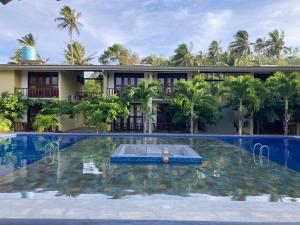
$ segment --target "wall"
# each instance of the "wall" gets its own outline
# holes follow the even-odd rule
[[[83,78],[83,72],[77,72],[69,71],[67,72],[59,72],[59,85],[58,83],[59,89],[59,99],[62,100],[67,100],[69,96],[75,96],[77,92],[83,91],[83,84],[79,83],[78,78],[79,77]]]
[[[69,96],[75,96],[77,92],[83,91],[83,84],[81,84],[78,80],[78,76],[82,78],[83,78],[83,72],[77,72],[70,71],[66,72],[60,72],[59,75],[59,99],[62,100],[67,100]],[[62,116],[61,119],[61,131],[64,131],[82,127],[84,126],[84,120],[83,115],[79,114],[74,117],[71,119],[67,117],[69,116]]]
[[[13,93],[14,93],[16,78],[16,72],[14,71],[0,71],[0,80],[1,78],[0,87],[0,92],[7,92],[7,91],[12,94]]]

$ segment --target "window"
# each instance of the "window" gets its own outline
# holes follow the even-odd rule
[[[126,88],[134,86],[137,86],[141,81],[144,77],[144,74],[142,73],[115,73],[115,89],[117,92],[121,91]]]

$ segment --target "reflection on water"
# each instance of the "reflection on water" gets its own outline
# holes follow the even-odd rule
[[[300,198],[300,157],[298,147],[300,143],[297,139],[240,139],[236,138],[214,139],[191,139],[152,138],[148,139],[138,138],[122,138],[100,137],[77,138],[72,136],[50,137],[29,137],[24,136],[6,140],[2,140],[0,144],[0,193],[13,193],[20,192],[19,197],[30,198],[48,193],[54,193],[58,197],[78,197],[85,194],[104,195],[115,199],[139,195],[156,196],[153,194],[161,194],[185,197],[190,196],[214,196],[214,198],[229,198],[233,200],[246,200],[250,196],[268,196],[268,201],[279,201],[287,197],[293,199]],[[157,144],[188,144],[203,158],[202,165],[122,164],[110,164],[110,156],[120,144],[142,144],[140,143]],[[252,154],[253,145],[258,142],[270,146],[269,162],[258,163],[257,156]],[[261,160],[266,160],[267,153],[263,153]]]

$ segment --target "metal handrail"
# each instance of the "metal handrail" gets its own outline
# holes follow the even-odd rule
[[[270,150],[269,146],[267,145],[263,145],[262,147],[261,145],[260,152],[260,157],[259,155],[260,159],[260,162],[261,166],[268,166],[269,164]],[[266,149],[267,153],[267,163],[268,164],[264,165],[263,160],[264,155],[263,154],[263,150]]]
[[[258,156],[258,161],[260,161],[260,156],[259,158],[260,153],[260,149],[263,145],[260,143],[256,143],[253,148],[252,154],[253,156],[253,160],[255,165],[259,165],[260,163],[261,162],[257,162],[256,151],[258,145],[258,151],[259,149]]]

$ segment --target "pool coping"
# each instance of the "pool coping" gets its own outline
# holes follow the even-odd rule
[[[230,135],[208,134],[199,134],[177,133],[154,133],[150,134],[138,133],[97,133],[69,133],[65,132],[61,133],[55,133],[47,132],[43,133],[33,132],[17,132],[9,134],[8,134],[3,137],[7,138],[19,136],[80,136],[84,137],[88,136],[95,137],[99,136],[100,137],[139,137],[160,138],[160,137],[167,138],[206,138],[210,139],[215,138],[242,138],[240,139],[249,138],[258,138],[262,137],[272,139],[290,138],[291,139],[300,139],[300,136],[296,136],[286,135],[288,136],[280,135]]]
[[[63,225],[61,224],[70,225],[127,225],[258,225],[256,224],[263,225],[297,225],[300,223],[290,222],[280,222],[282,223],[274,222],[231,222],[209,221],[189,221],[167,220],[117,220],[95,219],[0,219],[0,225],[21,225],[19,224],[26,225]]]
[[[204,201],[200,201],[196,198],[180,199],[172,199],[164,198],[160,199],[138,198],[118,199],[120,200],[100,198],[102,199],[12,199],[5,199],[0,200],[0,218],[5,219],[24,219],[37,220],[46,219],[69,220],[110,220],[119,221],[123,220],[136,221],[142,220],[151,221],[157,220],[161,221],[195,221],[228,222],[228,224],[234,224],[234,222],[253,223],[263,224],[264,223],[292,223],[299,224],[300,220],[300,202],[279,203],[275,202],[250,202],[228,201],[224,202]]]

